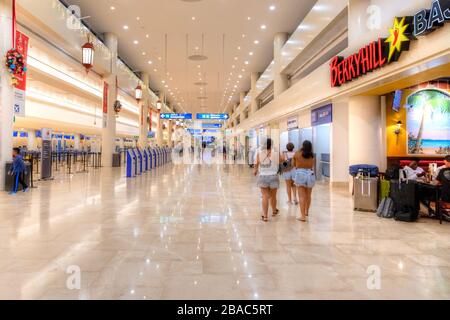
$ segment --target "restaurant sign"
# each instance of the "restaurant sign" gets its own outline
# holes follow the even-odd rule
[[[450,21],[450,0],[434,0],[429,10],[424,9],[420,11],[412,17],[411,16],[394,19],[394,26],[388,30],[390,34],[388,38],[381,38],[360,49],[358,52],[346,58],[341,56],[337,56],[332,59],[330,64],[331,76],[331,83],[332,87],[338,87],[344,84],[360,77],[368,73],[383,67],[393,62],[398,61],[403,51],[408,51],[410,47],[410,42],[416,39],[420,36],[427,34],[444,25],[444,23]]]

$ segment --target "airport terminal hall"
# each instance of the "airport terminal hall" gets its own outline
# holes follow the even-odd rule
[[[147,311],[161,309],[183,320],[231,316],[273,317],[283,310],[301,311],[301,302],[413,300],[450,300],[450,0],[0,0],[0,300],[77,301],[148,301]]]

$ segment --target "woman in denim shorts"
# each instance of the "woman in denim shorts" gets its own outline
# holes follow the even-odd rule
[[[283,177],[286,182],[286,188],[288,196],[288,203],[292,205],[292,198],[294,198],[294,204],[296,205],[298,204],[297,195],[297,191],[296,187],[294,183],[295,169],[293,166],[293,159],[295,155],[294,151],[295,147],[293,143],[289,143],[286,147],[287,151],[284,155],[282,166]]]
[[[308,217],[312,199],[312,192],[316,182],[316,179],[314,171],[315,167],[315,161],[312,144],[310,141],[304,141],[302,149],[295,154],[294,159],[295,174],[294,181],[295,185],[298,189],[298,193],[300,201],[300,209],[301,215],[299,221],[306,222]]]
[[[262,194],[262,200],[263,214],[262,219],[264,222],[268,222],[268,218],[269,202],[273,211],[273,216],[277,216],[279,212],[277,208],[277,194],[280,183],[278,174],[280,161],[281,159],[279,152],[276,152],[272,147],[273,143],[272,140],[268,138],[262,151],[257,154],[254,176],[258,176],[258,186],[261,190]]]

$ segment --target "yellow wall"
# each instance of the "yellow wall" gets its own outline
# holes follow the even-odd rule
[[[392,107],[394,95],[390,93],[387,97],[386,127],[387,145],[387,157],[402,157],[408,155],[407,148],[407,140],[408,134],[406,125],[407,119],[407,110],[403,107],[406,103],[406,99],[410,94],[409,90],[405,90],[402,98],[401,107],[399,112],[395,112]],[[401,128],[401,133],[397,136],[395,133],[397,126],[398,121],[401,121],[403,124]]]

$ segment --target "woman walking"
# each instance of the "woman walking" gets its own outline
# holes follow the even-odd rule
[[[315,186],[316,180],[314,171],[315,165],[315,161],[312,144],[310,141],[305,141],[301,150],[296,153],[294,157],[295,176],[294,179],[295,186],[298,188],[298,194],[300,201],[300,209],[301,215],[298,219],[299,221],[306,222],[308,217],[311,204],[311,200],[313,188]]]
[[[294,151],[295,147],[293,143],[289,143],[286,147],[287,151],[284,154],[282,166],[283,177],[286,183],[286,189],[288,196],[288,203],[292,205],[292,198],[294,198],[294,204],[298,206],[297,194],[297,190],[294,181],[295,170],[293,164],[293,159],[295,155]]]
[[[258,177],[258,186],[261,190],[262,196],[262,202],[263,212],[262,221],[268,222],[269,203],[272,208],[273,216],[277,216],[279,212],[277,208],[277,194],[280,184],[278,175],[280,159],[280,154],[273,149],[273,143],[272,139],[268,138],[262,151],[257,154],[254,174]]]

